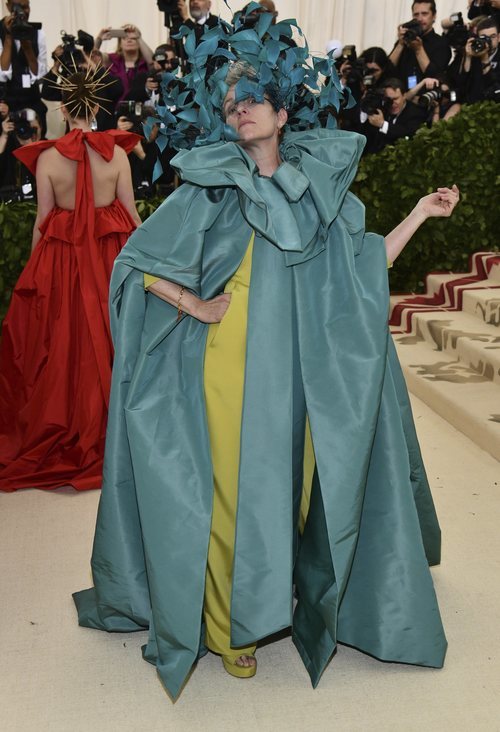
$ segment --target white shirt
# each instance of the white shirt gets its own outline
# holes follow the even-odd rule
[[[27,72],[30,75],[31,87],[47,73],[47,48],[45,34],[41,29],[37,31],[38,53],[38,72],[35,76],[28,68]],[[7,82],[12,80],[12,65],[6,70],[0,69],[0,82]],[[20,41],[13,40],[19,53],[21,45]],[[3,44],[0,39],[0,55],[3,49]]]

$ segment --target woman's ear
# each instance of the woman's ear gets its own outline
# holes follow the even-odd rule
[[[278,111],[277,115],[278,121],[278,128],[281,129],[283,128],[287,121],[288,117],[287,111],[283,108],[282,108]]]

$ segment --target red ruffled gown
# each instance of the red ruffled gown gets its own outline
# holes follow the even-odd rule
[[[54,207],[40,226],[42,235],[15,288],[8,313],[4,321],[0,354],[0,490],[7,491],[28,488],[54,489],[66,485],[82,490],[100,487],[113,353],[108,316],[108,289],[113,262],[136,225],[119,200],[106,207],[95,208],[90,165],[85,142],[106,161],[112,160],[115,144],[130,152],[140,138],[136,135],[115,131],[90,133],[74,130],[61,138],[25,146],[15,153],[31,171],[35,172],[38,156],[52,145],[65,157],[78,162],[75,211]]]

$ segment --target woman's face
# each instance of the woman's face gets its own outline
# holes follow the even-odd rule
[[[138,37],[136,33],[132,32],[127,32],[125,36],[121,40],[121,50],[124,52],[131,52],[139,50],[139,46]]]
[[[224,101],[223,109],[226,122],[237,131],[241,147],[252,146],[261,142],[276,140],[278,146],[279,132],[287,120],[287,112],[283,108],[276,112],[267,98],[261,104],[251,97],[235,102],[235,89],[233,85],[229,90]]]
[[[379,80],[383,72],[383,70],[377,63],[373,62],[368,62],[366,65],[367,72],[373,77],[375,81]]]

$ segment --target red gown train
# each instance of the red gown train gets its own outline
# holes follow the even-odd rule
[[[54,207],[40,226],[42,235],[14,290],[11,304],[3,325],[0,353],[0,490],[7,491],[28,488],[54,489],[67,484],[81,490],[100,488],[112,362],[112,350],[108,314],[108,286],[114,260],[135,226],[130,214],[118,200],[105,207],[95,208],[90,165],[85,142],[105,160],[111,161],[116,143],[129,152],[139,139],[136,135],[114,131],[89,133],[75,130],[61,138],[23,147],[16,155],[34,172],[39,154],[52,145],[64,156],[78,162],[74,211]]]

